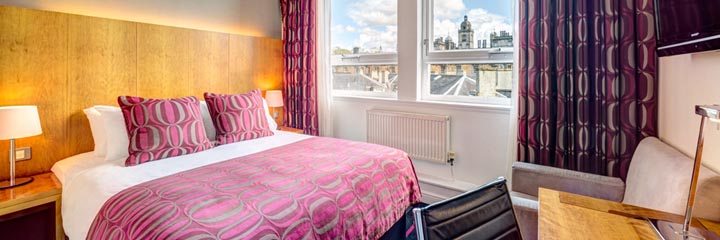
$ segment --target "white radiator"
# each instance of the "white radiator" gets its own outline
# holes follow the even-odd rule
[[[440,163],[447,163],[449,158],[448,156],[450,149],[450,117],[446,116],[403,112],[380,110],[367,110],[367,138],[368,142],[387,146],[403,150],[408,153],[413,160],[422,160]]]

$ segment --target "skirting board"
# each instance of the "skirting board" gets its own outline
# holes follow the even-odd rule
[[[448,184],[444,184],[433,179],[422,176],[418,176],[419,178],[419,183],[423,197],[423,202],[430,204],[447,199],[453,197],[473,188],[471,184],[464,183],[455,185],[468,185],[460,187],[450,186]]]
[[[446,198],[440,196],[436,196],[435,193],[431,193],[426,191],[423,191],[422,194],[422,202],[429,204],[431,204],[445,200]]]

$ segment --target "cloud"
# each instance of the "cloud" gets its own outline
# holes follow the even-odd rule
[[[343,24],[339,24],[332,27],[333,34],[337,34],[349,37],[346,42],[341,43],[334,39],[334,44],[339,44],[346,48],[359,47],[366,51],[377,49],[382,46],[384,52],[392,52],[397,50],[397,1],[408,1],[406,0],[355,0],[349,4],[346,14],[350,21]],[[468,19],[471,23],[475,33],[475,45],[480,40],[489,38],[490,33],[503,30],[512,31],[511,20],[505,17],[487,11],[481,8],[468,9],[463,0],[436,0],[434,3],[433,38],[450,36],[457,42],[457,31],[464,15],[468,15]],[[353,45],[344,45],[349,42]]]
[[[347,24],[343,30],[346,33],[357,34],[353,42],[353,47],[359,47],[365,51],[369,51],[376,50],[382,47],[384,52],[389,52],[396,51],[397,39],[397,2],[402,0],[357,0],[350,4],[347,14],[353,24]]]
[[[370,26],[379,26],[396,25],[397,23],[397,0],[360,0],[351,4],[351,10],[349,10],[348,15],[351,19],[361,27]]]
[[[383,52],[395,52],[397,47],[397,26],[387,26],[383,29],[379,30],[374,28],[366,27],[359,29],[359,37],[355,40],[354,45],[359,47],[367,51],[380,48],[381,47],[383,48]]]
[[[456,18],[465,12],[466,6],[462,0],[439,0],[434,2],[433,6],[434,4],[433,12],[435,19],[440,19],[443,20]]]
[[[512,32],[512,27],[510,23],[510,20],[502,16],[496,14],[490,13],[486,10],[481,8],[477,8],[469,11],[467,15],[468,15],[468,19],[471,23],[473,28],[475,31],[475,40],[485,39],[489,38],[490,33],[495,32],[499,32],[503,30],[510,32]]]
[[[341,33],[345,30],[344,29],[343,25],[339,24],[337,25],[336,25],[332,27],[332,31],[336,32]]]
[[[458,24],[450,20],[446,19],[442,20],[436,19],[434,20],[433,29],[433,33],[434,37],[433,40],[438,37],[442,37],[444,38],[448,36],[448,34],[454,38],[452,39],[457,39],[457,30],[460,26]]]
[[[475,33],[475,44],[477,44],[477,40],[489,39],[490,33],[504,30],[512,33],[512,27],[510,23],[510,20],[503,16],[491,13],[484,9],[480,8],[469,9],[467,15],[469,20]],[[463,19],[463,14],[449,15],[443,18],[436,14],[433,23],[433,34],[434,38],[441,37],[446,37],[450,32],[450,36],[457,42],[458,38],[457,32],[460,24]],[[437,3],[442,1],[436,1]]]

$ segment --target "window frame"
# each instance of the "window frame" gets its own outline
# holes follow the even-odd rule
[[[497,48],[473,49],[461,49],[449,51],[437,51],[432,48],[434,41],[433,31],[434,11],[434,0],[422,0],[420,22],[421,36],[420,73],[419,82],[420,100],[429,101],[468,103],[507,106],[511,106],[511,98],[482,97],[474,96],[446,96],[430,94],[430,65],[435,64],[476,64],[511,63],[515,68],[514,55],[514,48],[503,47]],[[515,77],[513,73],[512,80],[514,86]],[[515,25],[514,18],[512,24]]]

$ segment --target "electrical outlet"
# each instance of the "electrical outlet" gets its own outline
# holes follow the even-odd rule
[[[448,158],[447,162],[452,166],[454,166],[455,156],[456,158],[456,153],[454,151],[450,151],[449,153],[448,151]]]
[[[29,160],[31,159],[31,147],[25,147],[23,148],[18,148],[14,151],[16,151],[15,155],[16,159],[16,161],[20,161]]]

